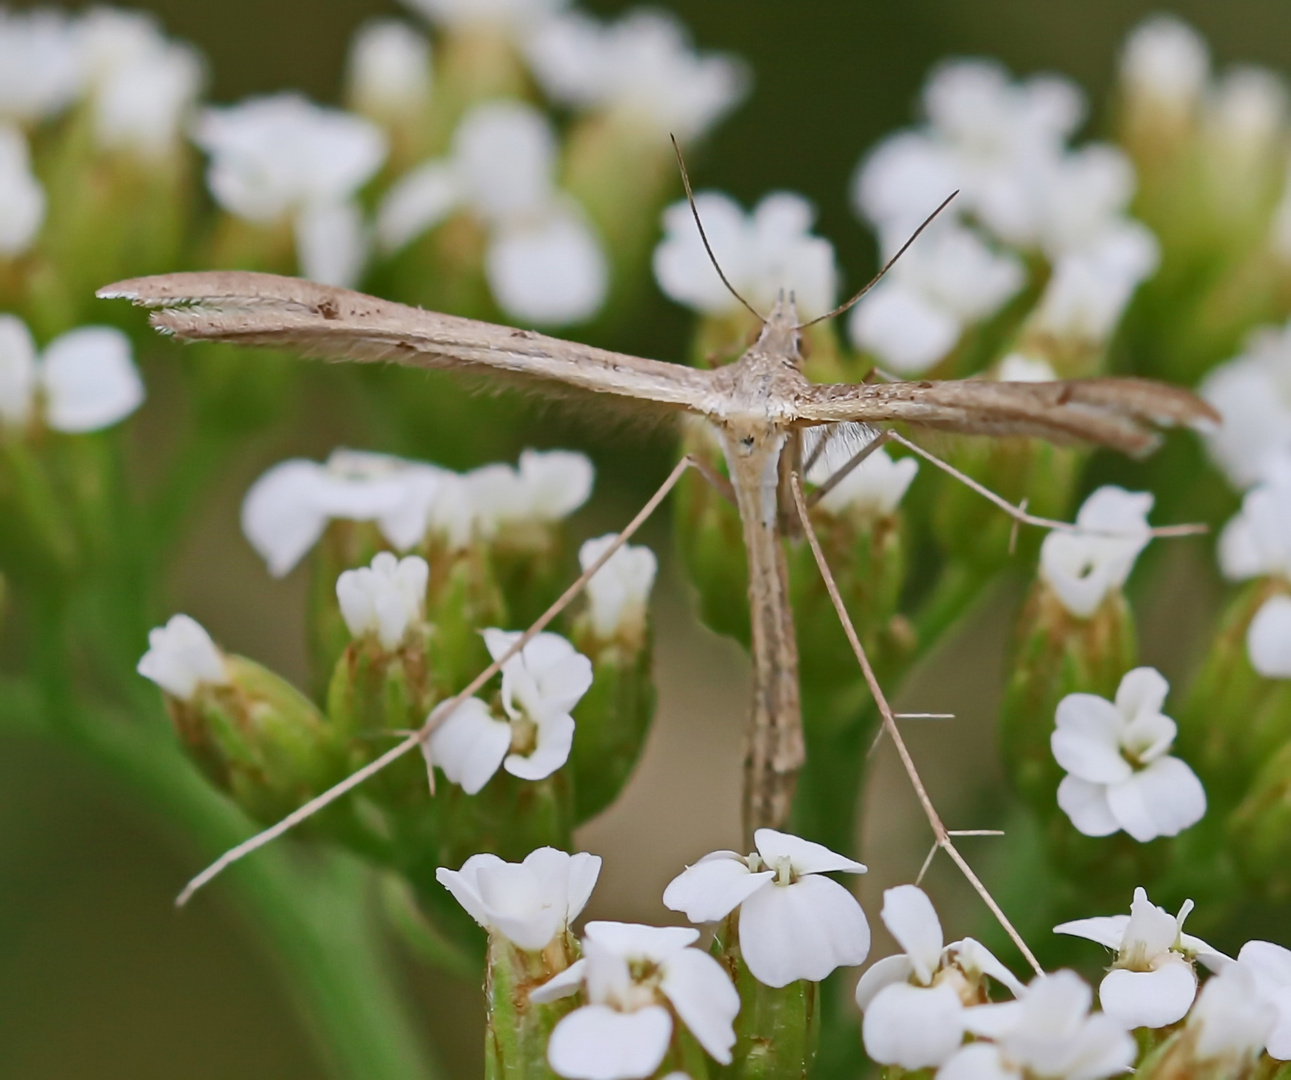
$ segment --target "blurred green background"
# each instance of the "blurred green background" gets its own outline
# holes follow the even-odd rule
[[[181,914],[170,899],[197,865],[194,851],[90,767],[46,747],[8,740],[0,748],[0,1077],[24,1080],[188,1078],[310,1078],[323,1076],[269,966],[218,886]],[[805,192],[820,207],[820,232],[835,242],[849,282],[860,282],[873,267],[872,241],[849,211],[846,186],[859,156],[878,136],[912,119],[917,90],[930,64],[949,55],[995,55],[1020,74],[1049,69],[1072,75],[1091,93],[1094,130],[1124,32],[1158,5],[1132,0],[914,0],[886,4],[842,0],[674,0],[702,47],[734,51],[749,60],[757,78],[752,96],[690,163],[698,186],[723,188],[747,204],[778,186]],[[738,752],[746,667],[737,650],[697,629],[667,563],[668,531],[658,523],[648,539],[666,555],[660,615],[660,718],[648,755],[623,801],[582,837],[607,860],[594,914],[660,920],[659,889],[683,860],[734,840],[737,812]],[[293,452],[320,456],[339,441],[363,438],[343,417],[345,400],[323,372],[312,377],[290,431],[246,447],[234,472],[209,493],[174,577],[173,602],[209,626],[217,639],[299,680],[304,670],[301,576],[271,584],[235,528],[238,499],[259,470]],[[160,0],[150,5],[171,33],[197,43],[211,60],[211,100],[228,102],[250,93],[298,87],[321,101],[336,100],[348,36],[366,17],[400,11],[376,0]],[[965,754],[994,758],[991,722],[1007,625],[998,615],[979,620],[971,639],[939,662],[939,676],[906,691],[912,705],[959,712],[956,729],[915,734],[934,787],[950,785]],[[625,518],[662,473],[668,448],[661,438],[615,448],[598,425],[533,412],[526,430],[547,445],[578,445],[602,464],[595,506],[574,526],[588,536]],[[1291,70],[1291,5],[1275,0],[1195,0],[1171,7],[1208,36],[1219,65],[1242,59]],[[882,885],[911,878],[926,849],[905,788],[881,767],[869,795],[873,822],[864,855],[873,868],[864,890],[872,916]],[[482,1021],[478,989],[408,969],[408,985],[453,1076],[478,1075]],[[683,356],[690,317],[656,296],[634,324],[618,329],[614,344],[667,359]],[[998,778],[983,770],[947,806],[968,805]],[[1168,670],[1181,659],[1174,646],[1153,646],[1150,631],[1144,657]],[[1177,630],[1186,610],[1145,611],[1144,623],[1163,622]],[[599,1],[584,6],[610,15],[631,5]],[[656,838],[686,836],[685,852]]]

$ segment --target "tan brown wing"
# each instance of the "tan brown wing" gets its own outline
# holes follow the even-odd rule
[[[179,338],[285,348],[331,359],[395,363],[475,374],[504,374],[527,383],[631,398],[665,408],[704,411],[712,392],[711,373],[674,364],[621,354],[522,330],[426,311],[347,290],[283,276],[236,271],[169,274],[123,281],[98,290],[99,298],[126,298],[138,305],[159,309],[150,318],[156,328]]]
[[[1180,424],[1219,423],[1219,417],[1210,406],[1187,390],[1149,380],[1130,378],[1095,378],[1041,382],[999,382],[983,380],[902,382],[885,384],[832,384],[808,386],[799,397],[797,413],[800,424],[854,421],[865,423],[900,422],[959,433],[1005,436],[1033,436],[1056,442],[1084,441],[1109,446],[1137,456],[1151,451],[1159,440],[1153,428]]]

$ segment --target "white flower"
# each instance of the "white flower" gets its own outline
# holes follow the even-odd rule
[[[773,306],[782,290],[793,294],[800,314],[805,318],[827,314],[834,305],[837,286],[837,272],[832,244],[810,233],[816,211],[804,197],[788,192],[776,192],[764,197],[749,215],[732,199],[718,192],[700,192],[695,204],[716,258],[732,285],[754,307],[765,312]],[[722,283],[705,250],[688,202],[681,200],[663,211],[664,238],[655,249],[653,260],[655,278],[663,292],[677,302],[709,316],[735,311],[740,305]]]
[[[685,28],[671,13],[648,9],[631,11],[616,23],[604,24],[580,12],[570,12],[543,22],[526,43],[526,53],[536,78],[553,100],[579,107],[607,109],[643,120],[656,135],[674,134],[683,141],[701,136],[740,102],[747,92],[749,80],[745,66],[732,56],[697,54],[691,47]]]
[[[1026,277],[1020,261],[1010,255],[994,252],[978,235],[948,220],[932,225],[892,268],[886,277],[854,308],[848,324],[849,337],[857,347],[873,353],[884,366],[901,375],[918,375],[946,357],[966,327],[991,316],[1023,286]],[[908,237],[885,230],[885,250],[891,255]]]
[[[1000,362],[995,371],[995,376],[998,381],[1013,382],[1038,382],[1051,381],[1057,378],[1052,366],[1042,358],[1030,357],[1020,353],[1013,352],[1006,355]]]
[[[1285,80],[1275,72],[1252,65],[1242,65],[1225,72],[1210,93],[1204,118],[1204,133],[1208,143],[1207,164],[1227,183],[1236,186],[1244,179],[1240,169],[1260,170],[1267,156],[1280,147],[1280,134],[1287,118],[1288,94]],[[1211,161],[1211,155],[1224,155],[1225,161]]]
[[[157,158],[173,151],[204,82],[205,70],[201,55],[190,46],[168,40],[152,15],[109,8],[94,8],[81,21],[79,32],[92,104],[95,136],[99,146],[111,150],[125,150]]]
[[[43,403],[43,420],[50,429],[66,433],[85,433],[112,426],[134,412],[144,399],[144,386],[133,363],[129,339],[116,328],[93,326],[70,331],[53,340],[39,357],[26,325],[14,315],[0,315],[0,424],[23,425],[33,418],[38,394]]]
[[[1266,1049],[1270,1056],[1282,1061],[1291,1060],[1291,950],[1270,942],[1256,940],[1247,942],[1239,952],[1237,965],[1249,972],[1254,979],[1259,995],[1275,1009],[1275,1020],[1267,1036]]]
[[[482,103],[468,112],[455,130],[449,157],[427,161],[403,176],[386,194],[377,212],[376,231],[379,244],[386,252],[399,250],[457,210],[477,216],[489,233],[484,267],[495,301],[513,318],[545,324],[575,323],[593,316],[605,299],[609,272],[600,241],[578,204],[556,188],[558,143],[550,120],[533,106],[512,100]]]
[[[1086,938],[1112,949],[1118,954],[1112,968],[1100,984],[1099,997],[1103,1010],[1129,1028],[1159,1028],[1175,1023],[1187,1013],[1196,995],[1197,979],[1192,960],[1200,956],[1213,968],[1226,959],[1201,940],[1183,933],[1183,923],[1193,906],[1191,899],[1185,902],[1176,917],[1150,902],[1144,889],[1136,887],[1129,915],[1080,919],[1057,925],[1053,932]]]
[[[382,118],[395,118],[416,112],[426,105],[432,93],[432,63],[429,43],[425,36],[401,19],[374,18],[361,25],[351,44],[347,64],[348,99],[361,113]]]
[[[193,138],[211,157],[207,180],[215,200],[228,212],[263,225],[290,219],[297,232],[298,261],[303,274],[328,284],[353,285],[357,279],[365,252],[354,258],[356,207],[349,206],[360,188],[373,177],[385,159],[388,144],[380,128],[365,118],[312,104],[296,93],[281,94],[250,99],[236,106],[205,110],[199,118]]]
[[[435,876],[481,927],[503,936],[522,949],[532,951],[544,949],[556,936],[566,931],[584,908],[595,885],[601,866],[601,857],[582,852],[571,855],[550,847],[534,849],[521,863],[509,863],[492,854],[474,854],[456,871],[440,867]]]
[[[691,945],[699,938],[698,930],[676,927],[659,928],[613,922],[591,922],[586,926],[582,958],[530,994],[530,1001],[540,1005],[585,990],[588,1003],[565,1016],[553,1030],[548,1046],[548,1061],[555,1073],[572,1080],[642,1080],[655,1072],[668,1053],[673,1031],[673,1011],[708,1054],[721,1064],[730,1064],[735,1037],[733,1021],[740,1007],[739,995],[717,960]]]
[[[380,552],[373,557],[370,567],[342,571],[335,586],[341,612],[352,637],[374,634],[384,649],[393,650],[401,643],[410,628],[423,617],[429,567],[425,560],[415,555],[400,559],[388,552]]]
[[[503,666],[501,700],[507,719],[498,719],[480,698],[469,697],[440,722],[422,748],[429,764],[438,765],[450,780],[460,785],[467,794],[476,794],[500,767],[520,779],[536,781],[551,775],[568,760],[576,724],[569,713],[592,684],[592,663],[559,634],[539,633]],[[493,659],[503,656],[523,634],[488,628],[481,633]]]
[[[645,546],[625,545],[616,551],[588,582],[586,587],[592,631],[599,639],[608,640],[622,634],[632,636],[640,633],[646,619],[646,607],[657,571],[657,560],[653,552]],[[579,549],[579,561],[584,573],[618,539],[617,534],[609,534],[585,542]]]
[[[712,922],[723,919],[738,907],[740,951],[752,975],[767,986],[782,987],[800,979],[819,982],[840,966],[862,964],[870,947],[870,931],[862,909],[850,892],[824,875],[831,872],[865,873],[866,867],[815,843],[765,827],[755,832],[756,853],[745,856],[729,851],[712,852],[674,878],[663,893],[664,906],[683,912],[692,922]]]
[[[1139,223],[1127,219],[1105,229],[1089,242],[1062,254],[1055,263],[1052,276],[1038,302],[1032,320],[1034,328],[1057,338],[1102,345],[1110,337],[1139,284],[1154,272],[1159,262],[1159,246],[1153,234]]]
[[[1132,493],[1115,486],[1103,486],[1088,497],[1077,514],[1076,524],[1082,532],[1052,531],[1042,542],[1040,557],[1040,576],[1070,613],[1080,618],[1089,618],[1101,605],[1106,597],[1124,585],[1140,552],[1146,547],[1151,537],[1147,516],[1155,500],[1151,493]]]
[[[1265,328],[1252,334],[1243,353],[1211,371],[1198,388],[1200,395],[1220,413],[1222,423],[1204,430],[1209,455],[1234,487],[1245,490],[1265,477],[1276,460],[1291,454],[1291,324],[1280,328]]]
[[[1206,808],[1206,795],[1200,782],[1186,762],[1169,755],[1178,727],[1161,711],[1169,686],[1156,669],[1142,667],[1125,674],[1118,688],[1114,704],[1091,693],[1069,693],[1058,705],[1051,749],[1059,765],[1068,773],[1058,787],[1057,802],[1078,830],[1088,836],[1105,836],[1123,830],[1140,842],[1173,835],[1201,820]]]
[[[885,890],[881,918],[906,953],[879,960],[866,971],[856,987],[855,1001],[864,1014],[863,1035],[867,1055],[876,1062],[912,1070],[943,1064],[963,1043],[965,1007],[977,1003],[983,975],[988,975],[1019,996],[1024,987],[984,946],[970,938],[944,946],[940,921],[927,895],[916,886],[906,885]]]
[[[517,467],[501,464],[485,466],[465,475],[477,532],[488,538],[502,533],[504,539],[506,526],[524,522],[553,523],[563,519],[583,505],[590,495],[594,479],[594,469],[589,459],[581,453],[560,450],[542,451],[527,449],[521,452]]]
[[[45,218],[47,202],[43,187],[31,168],[30,155],[26,137],[15,125],[0,120],[0,258],[8,258],[25,253],[33,243]]]
[[[570,0],[403,0],[407,5],[435,23],[451,29],[471,30],[485,28],[519,36],[523,32],[543,22],[566,7]]]
[[[896,510],[918,471],[918,461],[913,456],[894,460],[881,448],[872,452],[819,500],[821,508],[833,516],[843,516],[852,510],[864,517],[881,518],[890,517]],[[804,431],[803,448],[804,459],[816,458],[807,472],[807,480],[816,485],[824,484],[858,452],[874,434],[865,430],[835,434],[836,428],[821,425]],[[823,449],[816,451],[820,439],[827,439]]]
[[[1041,1077],[1045,1080],[1098,1080],[1125,1072],[1138,1055],[1134,1040],[1110,1015],[1089,1013],[1092,997],[1091,989],[1073,972],[1064,970],[1036,978],[1016,1001],[985,1005],[967,1010],[964,1015],[967,1029],[982,1038],[960,1049],[937,1071],[936,1080],[1020,1080],[1024,1077]]]
[[[1154,15],[1140,23],[1128,37],[1121,56],[1120,76],[1124,92],[1138,103],[1160,109],[1174,118],[1186,117],[1197,104],[1207,84],[1210,64],[1209,50],[1205,41],[1193,28],[1174,16]]]
[[[44,8],[26,12],[0,9],[0,117],[31,124],[55,115],[74,102],[83,85],[82,52],[76,26],[61,12]]]
[[[224,658],[204,628],[188,615],[174,615],[166,625],[149,631],[149,648],[137,665],[137,672],[161,687],[166,693],[182,701],[191,701],[201,687],[226,685],[229,681]]]
[[[1264,981],[1258,965],[1240,959],[1237,963],[1227,964],[1205,984],[1189,1017],[1185,1030],[1194,1034],[1193,1058],[1200,1062],[1217,1062],[1228,1067],[1214,1075],[1243,1075],[1268,1042],[1271,1056],[1278,1057],[1272,1050],[1279,1035],[1285,1038],[1287,1030],[1284,1014],[1267,992],[1269,984]],[[1291,1055],[1291,1048],[1283,1047],[1281,1057]],[[1253,945],[1267,945],[1260,942],[1246,944],[1243,953]]]
[[[1283,593],[1271,597],[1262,605],[1249,625],[1246,638],[1248,657],[1253,669],[1263,677],[1273,679],[1291,679],[1291,598]]]
[[[406,551],[423,538],[446,471],[431,465],[406,461],[385,455],[336,450],[325,464],[295,458],[273,466],[252,485],[243,501],[241,516],[242,531],[276,578],[287,574],[322,536],[330,520],[375,521],[382,534],[397,550]]]

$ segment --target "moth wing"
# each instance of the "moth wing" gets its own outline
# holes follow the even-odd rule
[[[185,341],[211,341],[289,349],[333,360],[393,363],[479,375],[499,376],[549,392],[571,390],[628,398],[668,410],[702,411],[712,391],[710,372],[605,350],[536,333],[424,310],[346,290],[289,277],[237,271],[166,274],[123,281],[98,290],[100,298],[122,298],[155,310],[150,319],[156,329]]]

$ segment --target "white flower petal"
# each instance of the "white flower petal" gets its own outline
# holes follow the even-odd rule
[[[913,885],[905,885],[885,890],[881,919],[905,952],[920,983],[927,987],[940,964],[944,941],[942,927],[932,903],[923,890]]]
[[[657,558],[648,547],[625,545],[618,549],[587,583],[586,589],[593,632],[602,639],[611,639],[623,628],[639,627],[644,620],[646,606],[657,572]],[[587,571],[617,539],[617,534],[608,534],[585,542],[579,549],[579,560],[582,570]]]
[[[0,119],[0,256],[13,257],[25,253],[35,241],[46,216],[47,201],[44,189],[32,169],[26,136],[16,127]],[[0,35],[0,65],[3,61],[4,44]]]
[[[505,758],[503,765],[507,772],[521,779],[535,781],[543,779],[554,773],[566,763],[570,754],[576,725],[572,717],[566,714],[544,717],[539,724],[536,748],[527,755],[512,753]]]
[[[906,983],[895,983],[884,988],[873,998],[865,1012],[862,1030],[866,1053],[873,1061],[910,1070],[939,1066],[954,1054],[963,1042],[964,1030],[962,1016],[964,1008],[954,987],[946,983],[930,988],[912,986]]]
[[[667,1010],[660,1006],[652,1006],[626,1013],[601,1005],[585,1005],[564,1017],[552,1031],[547,1050],[548,1061],[556,1073],[571,1080],[643,1080],[657,1069],[667,1050],[672,1031],[672,1020]]]
[[[1146,714],[1160,714],[1169,690],[1169,684],[1155,668],[1139,666],[1124,675],[1117,689],[1115,700],[1116,707],[1127,720]]]
[[[490,926],[520,948],[532,951],[543,949],[565,926],[563,897],[543,887],[546,883],[527,864],[502,863],[480,868],[476,874],[476,884],[481,902],[488,914]]]
[[[748,897],[740,907],[740,947],[751,973],[763,984],[779,988],[799,979],[820,981],[838,967],[862,964],[870,947],[870,930],[861,907],[852,894],[831,879],[810,874],[789,886],[768,886]]]
[[[864,865],[834,852],[822,845],[793,835],[768,828],[761,828],[755,831],[754,838],[758,853],[767,864],[774,864],[776,860],[788,857],[794,873],[800,875],[836,872],[864,873],[867,869]]]
[[[567,968],[530,992],[529,999],[533,1004],[546,1004],[577,993],[582,987],[585,976],[587,964],[586,958],[582,958],[576,961]]]
[[[1105,917],[1093,917],[1066,922],[1054,927],[1054,932],[1083,938],[1099,943],[1111,949],[1119,951],[1130,917],[1125,914]]]
[[[183,701],[190,701],[202,685],[226,685],[229,681],[223,655],[203,627],[188,615],[174,615],[164,627],[149,631],[149,648],[137,665],[137,672],[158,685],[168,694]]]
[[[347,60],[348,98],[359,111],[378,117],[414,116],[430,99],[432,69],[429,43],[424,35],[402,20],[390,18],[373,18],[361,25],[352,42]]]
[[[883,988],[894,983],[906,982],[913,973],[913,967],[905,954],[897,954],[876,961],[867,968],[858,981],[854,995],[855,1002],[863,1013],[873,999]]]
[[[288,573],[322,536],[328,522],[328,513],[320,506],[323,467],[312,461],[293,459],[278,464],[264,473],[249,489],[241,507],[241,527],[251,546],[266,560],[271,576],[280,577]]]
[[[692,923],[714,922],[724,918],[751,895],[767,885],[776,875],[771,869],[754,874],[744,859],[734,853],[718,852],[707,856],[685,870],[671,881],[665,889],[662,900],[667,909],[683,912]]]
[[[1130,917],[1121,946],[1121,961],[1140,970],[1145,965],[1167,955],[1178,942],[1180,927],[1179,920],[1164,909],[1152,903],[1143,887],[1136,887],[1131,905]]]
[[[437,765],[451,781],[459,784],[468,795],[476,794],[499,768],[507,754],[511,741],[510,723],[494,718],[487,704],[479,699],[471,697],[462,702],[432,733],[423,745],[423,752],[431,765]]]
[[[477,874],[482,868],[504,864],[497,855],[490,853],[481,853],[469,857],[459,870],[455,871],[442,867],[436,869],[436,879],[458,902],[463,908],[481,927],[488,929],[490,925],[489,915],[480,897],[477,882]]]
[[[1158,759],[1126,780],[1109,786],[1107,790],[1108,805],[1119,826],[1142,843],[1160,836],[1173,836],[1200,820],[1207,808],[1204,789],[1195,774],[1188,765],[1178,758],[1168,756]]]
[[[400,177],[385,194],[378,208],[375,225],[377,242],[383,252],[391,253],[399,250],[443,220],[463,198],[457,174],[449,163],[436,160],[424,163]]]
[[[1020,1080],[1023,1074],[1021,1069],[1011,1062],[1006,1062],[999,1047],[987,1042],[977,1042],[964,1047],[939,1068],[936,1074],[936,1080]]]
[[[1121,825],[1112,812],[1108,799],[1106,785],[1091,783],[1069,774],[1060,782],[1057,793],[1057,804],[1067,815],[1076,829],[1087,836],[1108,836],[1120,830]]]
[[[1262,605],[1248,627],[1246,641],[1249,660],[1253,669],[1263,677],[1273,679],[1291,679],[1291,597],[1279,593],[1271,597]]]
[[[660,988],[675,1008],[680,1019],[708,1053],[721,1064],[729,1064],[735,1039],[733,1022],[740,1008],[739,994],[720,963],[708,954],[693,948],[684,948],[667,959]]]
[[[1058,764],[1069,773],[1091,783],[1107,783],[1126,780],[1133,770],[1120,752],[1120,737],[1126,721],[1121,712],[1111,703],[1096,695],[1084,693],[1073,693],[1065,696],[1059,703],[1056,714],[1056,728],[1051,737],[1051,749]]]
[[[38,375],[35,343],[25,323],[15,315],[0,314],[0,424],[21,426],[30,421]]]
[[[971,937],[967,937],[948,946],[946,952],[953,957],[954,963],[968,975],[987,976],[1008,989],[1016,996],[1021,996],[1025,991],[1025,987],[1010,970],[983,945]]]
[[[94,431],[115,424],[135,411],[144,400],[144,386],[132,359],[129,339],[116,328],[92,326],[70,331],[55,339],[44,351],[38,375],[46,395],[46,418],[50,427],[60,431],[74,433]]]
[[[580,213],[557,211],[541,219],[508,226],[496,232],[486,252],[485,269],[491,291],[500,308],[512,319],[547,326],[560,326],[587,321],[599,311],[607,296],[609,285],[609,265],[598,236]]]
[[[849,338],[857,348],[873,353],[884,367],[901,376],[920,375],[946,356],[957,342],[963,327],[957,316],[927,299],[917,292],[895,281],[876,286],[854,309],[848,323]]]
[[[310,205],[301,211],[294,223],[298,266],[303,277],[316,282],[348,288],[358,285],[368,259],[370,244],[369,234],[360,207],[353,201]]]
[[[602,920],[587,923],[584,937],[623,957],[642,957],[661,964],[699,939],[701,933],[696,929],[670,926],[662,927]]]
[[[546,522],[560,521],[584,505],[591,493],[596,473],[591,461],[582,453],[559,450],[541,451],[526,449],[520,453],[516,471],[525,508],[523,516]]]
[[[1156,970],[1138,971],[1116,968],[1107,974],[1100,985],[1099,998],[1104,1012],[1128,1028],[1161,1028],[1180,1020],[1189,1010],[1196,994],[1197,980],[1190,963],[1179,956],[1166,959]]]

